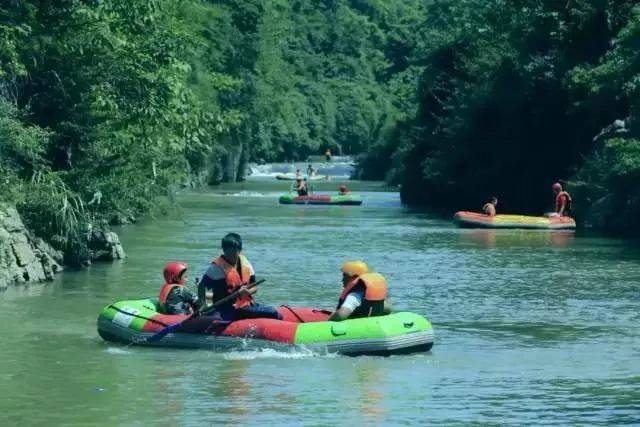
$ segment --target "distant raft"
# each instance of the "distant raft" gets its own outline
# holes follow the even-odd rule
[[[516,215],[496,215],[492,217],[487,215],[473,212],[461,211],[454,214],[454,220],[460,227],[475,228],[512,229],[537,229],[560,230],[572,230],[576,228],[576,224],[573,218],[564,216],[552,217]]]
[[[306,178],[307,181],[317,181],[328,180],[330,179],[328,175],[324,175],[302,176],[298,175],[297,177],[295,173],[279,173],[274,176],[278,180],[294,181],[298,178]]]
[[[325,195],[315,194],[304,196],[299,196],[294,192],[282,194],[279,199],[279,204],[300,204],[323,205],[362,205],[362,197],[356,194],[349,193],[342,195],[338,194],[330,195]]]

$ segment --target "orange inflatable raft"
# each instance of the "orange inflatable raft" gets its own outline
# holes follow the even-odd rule
[[[493,228],[497,229],[502,228],[540,229],[561,230],[576,229],[576,224],[574,218],[563,216],[554,217],[515,215],[496,215],[492,217],[487,215],[473,212],[461,211],[454,214],[454,220],[460,227],[479,228]]]

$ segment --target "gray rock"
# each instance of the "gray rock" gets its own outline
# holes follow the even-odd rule
[[[10,285],[17,283],[37,282],[47,280],[52,280],[55,274],[61,271],[62,253],[52,248],[41,239],[35,238],[27,231],[15,207],[6,205],[0,205],[0,290],[5,289]]]
[[[189,165],[188,177],[183,186],[195,188],[205,185],[217,185],[223,182],[234,182],[244,180],[246,175],[248,154],[244,142],[233,139],[226,144],[224,149],[211,153],[208,159],[198,166]]]
[[[114,231],[92,230],[88,236],[88,245],[90,252],[90,261],[112,261],[125,258],[125,253],[118,236]]]

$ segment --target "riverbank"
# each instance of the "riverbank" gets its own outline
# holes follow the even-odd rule
[[[42,239],[35,238],[26,229],[16,209],[10,206],[0,205],[0,290],[5,290],[11,285],[29,283],[34,283],[53,280],[55,274],[62,271],[63,257],[62,252],[55,250]]]
[[[33,232],[26,228],[18,211],[13,205],[0,204],[0,290],[5,290],[12,285],[21,285],[53,280],[55,275],[63,270],[63,265],[68,264],[70,257],[82,257],[71,260],[73,266],[82,265],[86,266],[95,261],[113,261],[125,258],[125,252],[116,233],[106,230],[89,230],[81,237],[84,241],[84,250],[80,253],[65,252],[54,248],[42,238],[34,236]]]

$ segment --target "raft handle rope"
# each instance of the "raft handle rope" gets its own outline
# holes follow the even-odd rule
[[[283,307],[290,311],[299,321],[301,323],[305,323],[304,319],[303,319],[290,307],[286,305],[281,305],[281,307]]]

